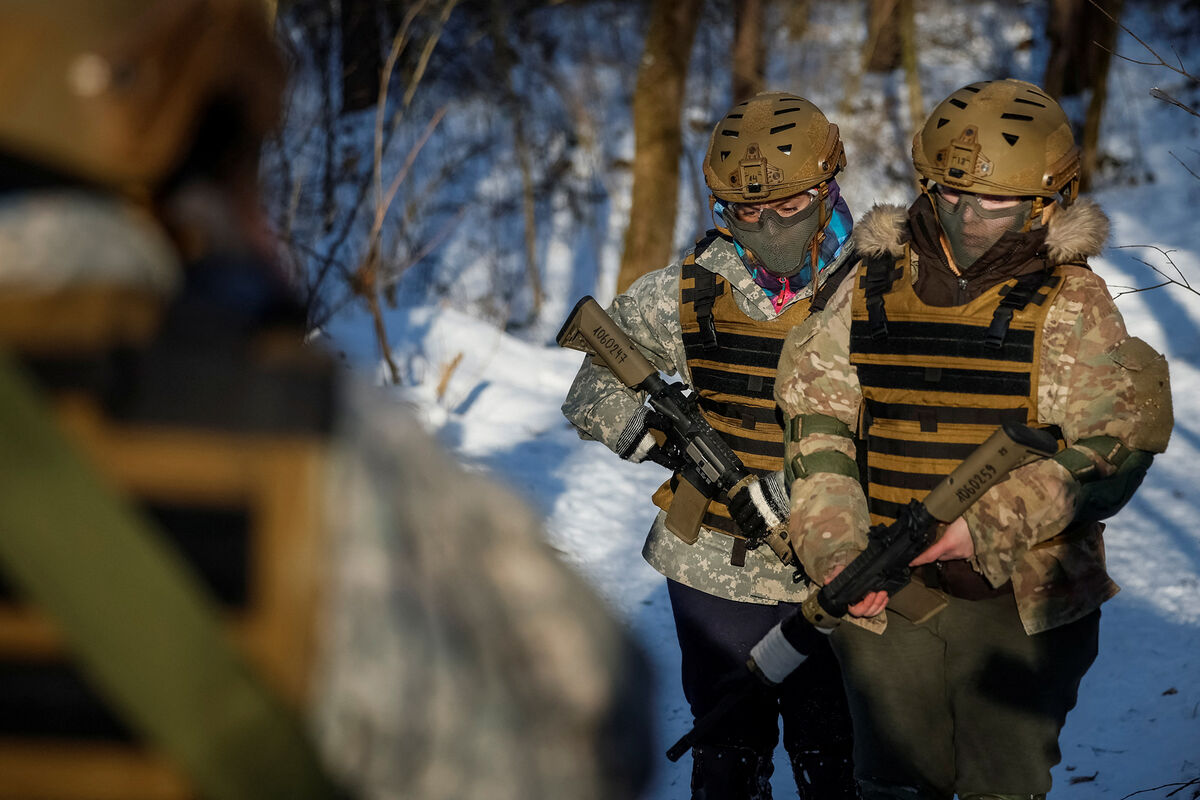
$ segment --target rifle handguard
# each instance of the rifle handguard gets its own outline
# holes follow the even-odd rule
[[[909,524],[924,528],[951,522],[959,517],[993,486],[1003,480],[1011,470],[1034,459],[1053,455],[1058,447],[1055,438],[1046,431],[1022,425],[1006,424],[997,430],[932,490],[922,503],[913,503],[895,524]],[[838,624],[847,607],[861,600],[866,593],[882,586],[865,589],[862,578],[876,580],[870,572],[857,569],[858,558],[831,582],[805,600],[801,610],[805,618],[816,627],[831,628]],[[897,566],[906,570],[907,564]]]

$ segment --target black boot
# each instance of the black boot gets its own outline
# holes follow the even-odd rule
[[[700,745],[693,748],[693,768],[691,786],[692,800],[772,800],[770,780],[773,770],[772,753],[763,754],[749,748],[733,746]]]

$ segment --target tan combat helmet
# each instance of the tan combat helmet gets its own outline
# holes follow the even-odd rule
[[[71,175],[141,193],[163,181],[186,154],[203,113],[218,102],[232,107],[252,135],[263,137],[277,121],[284,71],[266,23],[266,5],[260,0],[0,0],[0,149]]]
[[[1069,121],[1060,106],[1036,85],[1013,79],[973,83],[954,92],[935,108],[921,130],[914,137],[912,154],[915,168],[928,181],[971,193],[1054,199],[1061,191],[1063,206],[1071,203],[1076,192],[1081,150],[1076,146]]]
[[[714,129],[703,165],[705,181],[715,198],[726,202],[767,202],[790,196],[827,182],[847,163],[837,125],[831,123],[813,103],[790,93],[772,92],[759,94],[731,109]]]

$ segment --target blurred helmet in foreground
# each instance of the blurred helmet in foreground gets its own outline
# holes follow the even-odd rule
[[[265,4],[258,0],[0,0],[0,141],[0,150],[58,171],[126,189],[152,189],[170,175],[187,154],[207,113],[218,107],[228,126],[241,126],[237,135],[261,140],[277,121],[284,69],[267,26]]]

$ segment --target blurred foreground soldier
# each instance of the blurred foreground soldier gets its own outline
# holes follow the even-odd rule
[[[645,663],[601,601],[542,544],[537,519],[509,494],[456,468],[406,415],[368,388],[343,386],[327,357],[301,345],[303,320],[271,268],[254,185],[258,147],[276,118],[284,76],[257,2],[237,0],[0,0],[0,380],[0,782],[0,797],[109,798],[634,798],[646,775],[648,744]]]
[[[1061,439],[1058,455],[1017,469],[944,530],[940,539],[913,562],[923,583],[946,594],[945,610],[915,624],[877,592],[850,608],[862,625],[840,625],[833,634],[854,716],[856,773],[866,798],[996,800],[1044,798],[1051,787],[1050,769],[1061,759],[1057,737],[1096,653],[1100,605],[1119,590],[1106,573],[1100,520],[1115,513],[1139,486],[1154,454],[1165,450],[1172,424],[1166,362],[1144,342],[1129,335],[1103,281],[1086,263],[1102,249],[1110,226],[1097,205],[1075,201],[1079,158],[1066,116],[1055,102],[1034,85],[1010,79],[977,83],[958,90],[937,107],[914,140],[913,157],[922,192],[910,208],[879,206],[862,219],[856,236],[863,260],[856,277],[833,297],[823,318],[792,331],[781,357],[776,399],[801,435],[787,445],[792,472],[793,533],[809,573],[828,582],[863,548],[869,524],[893,521],[907,502],[922,497],[974,447],[1005,421],[1048,428]]]
[[[682,261],[643,276],[611,304],[609,315],[654,366],[669,374],[678,373],[698,397],[700,413],[758,480],[733,494],[727,507],[722,496],[702,496],[683,474],[688,465],[658,442],[667,423],[604,365],[585,360],[562,409],[583,437],[598,440],[629,461],[653,460],[675,473],[652,498],[661,510],[646,540],[642,556],[666,578],[682,656],[683,689],[695,717],[705,716],[744,673],[751,646],[808,595],[809,585],[764,542],[764,535],[788,516],[788,502],[782,474],[783,436],[773,398],[773,376],[786,332],[823,304],[850,266],[847,243],[853,222],[834,177],[846,163],[839,132],[812,103],[792,93],[763,93],[731,109],[714,129],[703,167],[715,215],[720,221]],[[773,693],[763,691],[722,719],[721,727],[702,736],[693,747],[692,797],[767,800],[780,719],[800,797],[831,800],[857,796],[851,775],[849,718],[837,665],[826,639],[813,630],[812,657]]]

